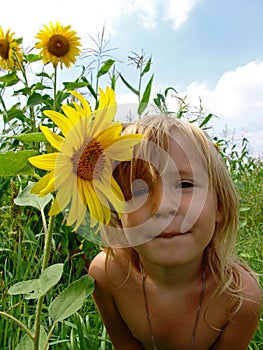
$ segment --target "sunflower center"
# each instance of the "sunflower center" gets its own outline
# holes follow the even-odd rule
[[[58,34],[54,34],[49,40],[48,45],[48,49],[49,53],[53,54],[54,56],[61,57],[65,55],[69,52],[70,46],[68,40],[63,36]]]
[[[72,158],[71,158],[73,166],[73,173],[79,177],[84,180],[92,181],[94,179],[99,178],[104,167],[105,163],[105,157],[103,153],[103,149],[101,145],[96,139],[92,139],[92,140],[88,142],[83,144],[78,151],[74,154]]]
[[[10,44],[8,40],[4,39],[0,40],[0,56],[4,59],[8,59],[8,55],[10,47]]]

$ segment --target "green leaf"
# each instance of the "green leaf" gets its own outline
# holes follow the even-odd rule
[[[58,283],[61,278],[63,271],[63,263],[57,263],[46,268],[41,274],[39,278],[41,290],[45,292],[45,293],[52,287]]]
[[[15,349],[16,350],[34,350],[34,346],[33,341],[27,333],[21,340],[20,342]],[[44,350],[44,348],[47,338],[47,334],[43,326],[40,326],[40,335],[39,350]],[[48,350],[48,346],[46,349]],[[32,331],[34,331],[33,329]]]
[[[147,62],[141,74],[141,77],[143,77],[143,75],[147,73],[147,71],[148,73],[151,67],[151,59],[153,58],[150,58]]]
[[[138,109],[138,114],[141,115],[147,106],[148,104],[151,92],[152,84],[154,75],[152,75],[147,85],[143,94],[143,96],[140,102]]]
[[[95,99],[96,101],[97,99],[97,95],[95,91],[90,83],[86,78],[87,77],[82,77],[82,79],[86,84],[87,87],[92,95]]]
[[[0,77],[0,82],[1,82],[5,83],[8,87],[9,86],[15,85],[18,81],[19,83],[19,79],[15,72],[12,72]]]
[[[27,62],[31,63],[34,62],[41,60],[43,58],[39,55],[33,54],[28,54],[24,57],[26,57]]]
[[[27,102],[27,106],[33,107],[33,106],[37,105],[42,104],[42,95],[38,93],[34,92],[36,93],[34,93],[30,96],[29,97]]]
[[[38,154],[38,152],[31,150],[23,150],[25,151],[13,152],[9,152],[2,154],[0,154],[0,176],[5,176],[26,175],[34,175],[34,167],[28,162],[28,158],[34,156]]]
[[[31,279],[33,280],[22,281],[15,284],[9,288],[8,293],[8,294],[13,295],[23,294],[27,294],[38,288],[39,288],[39,280],[37,279]]]
[[[39,210],[44,210],[45,206],[53,199],[53,197],[50,193],[45,196],[42,197],[36,194],[31,193],[31,190],[35,183],[36,182],[32,182],[30,180],[28,184],[25,188],[14,200],[14,203],[19,206],[31,206]]]
[[[164,93],[166,98],[168,93],[170,90],[171,90],[175,92],[177,94],[178,94],[177,90],[172,87],[168,87],[168,89],[167,87]]]
[[[107,59],[99,70],[97,74],[97,78],[98,78],[107,73],[110,69],[113,64],[114,64],[115,60],[111,59]]]
[[[46,294],[48,290],[58,283],[61,278],[63,271],[63,263],[59,263],[50,266],[43,271],[38,279],[23,281],[17,283],[11,287],[8,291],[9,295],[26,294],[25,299],[37,299]]]
[[[73,90],[78,89],[84,87],[88,86],[87,85],[87,83],[85,82],[63,82],[63,84],[66,90]]]
[[[36,142],[45,142],[47,141],[43,133],[41,132],[38,132],[34,133],[25,134],[15,135],[8,135],[0,134],[0,139],[1,137],[6,138],[13,138],[23,142],[31,143]]]
[[[139,91],[131,86],[125,79],[120,72],[119,75],[124,84],[135,94],[138,96],[139,96]]]
[[[28,293],[25,297],[25,299],[38,299],[42,296],[46,294],[50,288],[51,288],[58,283],[61,278],[63,271],[63,264],[59,263],[50,266],[43,271],[40,276],[38,282],[38,288],[36,288],[34,292],[30,293]]]
[[[94,279],[89,275],[85,275],[78,280],[74,282],[60,294],[56,297],[49,307],[49,314],[51,318],[52,318],[54,322],[62,321],[76,312],[81,308],[84,302],[89,295],[93,292],[94,288]]]
[[[199,127],[201,128],[208,123],[213,116],[213,114],[209,113],[211,114],[208,114],[204,120],[200,123]]]

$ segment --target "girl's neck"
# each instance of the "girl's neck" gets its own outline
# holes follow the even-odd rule
[[[192,285],[199,282],[202,275],[204,269],[203,262],[203,255],[188,264],[184,265],[174,266],[164,266],[160,265],[148,260],[141,256],[139,258],[148,279],[157,286],[165,288],[184,287]]]

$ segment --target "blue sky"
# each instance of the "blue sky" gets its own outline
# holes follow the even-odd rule
[[[105,22],[107,35],[110,42],[109,47],[117,47],[116,56],[126,61],[132,50],[139,53],[143,50],[148,56],[152,56],[153,63],[152,70],[155,75],[153,91],[162,93],[166,87],[173,86],[181,96],[186,96],[191,105],[198,105],[200,97],[206,110],[220,116],[214,122],[217,134],[227,127],[229,133],[234,132],[236,139],[245,136],[250,140],[252,152],[263,156],[263,0],[110,0],[73,0],[47,0],[43,2],[14,0],[10,2],[5,1],[1,6],[0,24],[5,31],[8,27],[19,37],[23,37],[24,47],[31,46],[35,43],[34,35],[49,21],[58,21],[63,25],[71,25],[82,39],[83,47],[90,45],[88,34],[95,38]],[[134,98],[124,86],[120,93],[119,99],[125,103],[134,102]],[[136,82],[136,71],[129,68],[128,77],[131,82]],[[175,101],[171,97],[171,105]]]

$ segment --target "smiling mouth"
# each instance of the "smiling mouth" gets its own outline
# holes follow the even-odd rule
[[[164,238],[168,239],[176,236],[181,236],[187,234],[185,233],[180,233],[168,232],[164,232],[155,237],[158,238]]]

